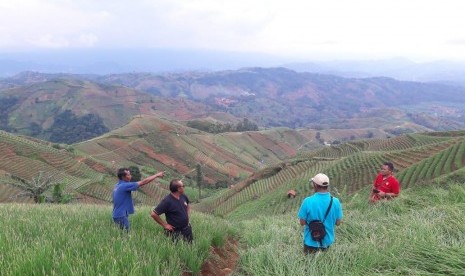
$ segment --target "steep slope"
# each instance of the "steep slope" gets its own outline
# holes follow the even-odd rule
[[[121,86],[104,85],[86,80],[75,79],[69,77],[31,81],[31,83],[0,90],[0,104],[3,110],[0,114],[0,128],[15,133],[22,134],[56,142],[72,143],[77,140],[58,138],[54,134],[64,134],[61,136],[74,136],[79,137],[85,130],[91,134],[76,141],[80,141],[100,135],[125,124],[133,117],[143,114],[158,114],[179,120],[186,120],[198,117],[205,117],[212,109],[202,104],[183,99],[161,99],[143,92]],[[87,130],[81,127],[91,120]],[[209,116],[221,116],[217,111]]]
[[[213,199],[206,200],[197,207],[201,210],[219,215],[240,218],[246,218],[260,214],[279,213],[295,210],[305,197],[311,193],[312,187],[307,182],[313,175],[319,172],[324,172],[330,177],[332,185],[331,189],[335,194],[343,197],[369,187],[374,179],[382,163],[388,161],[394,162],[396,169],[396,174],[403,188],[429,183],[435,179],[450,177],[456,181],[465,181],[464,175],[459,173],[465,166],[465,131],[439,133],[405,135],[389,139],[383,139],[351,142],[326,148],[302,155],[295,159],[256,173],[233,188]],[[297,197],[288,199],[287,192],[292,189],[297,191]]]
[[[297,131],[288,129],[281,129],[253,132],[241,132],[214,134],[207,133],[187,127],[181,124],[152,116],[135,117],[131,122],[124,126],[100,137],[74,145],[76,149],[87,156],[91,157],[109,165],[120,167],[132,164],[160,169],[171,169],[179,177],[193,178],[195,174],[195,168],[197,164],[201,164],[205,180],[208,184],[226,185],[245,177],[257,169],[268,164],[273,164],[296,155],[298,148],[312,140],[314,136],[307,136]]]
[[[135,116],[130,123],[104,135],[87,141],[71,145],[55,144],[41,140],[15,135],[2,131],[0,137],[0,148],[5,154],[0,160],[1,178],[7,180],[11,177],[29,180],[41,171],[54,175],[56,181],[66,184],[66,192],[73,193],[82,201],[92,198],[99,201],[107,202],[111,201],[111,191],[116,180],[114,174],[118,167],[139,166],[144,176],[160,170],[167,170],[167,177],[158,184],[146,187],[136,194],[135,198],[137,202],[151,203],[168,193],[167,182],[172,178],[185,178],[185,182],[193,185],[196,165],[200,163],[204,177],[205,185],[225,187],[251,174],[257,169],[296,156],[297,152],[314,140],[314,132],[301,132],[285,128],[254,132],[243,132],[212,134],[189,128],[179,123],[153,116]],[[15,197],[20,191],[11,186],[0,185],[0,191],[4,191],[1,201],[11,201],[20,200]]]

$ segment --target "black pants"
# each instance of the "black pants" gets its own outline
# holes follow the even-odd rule
[[[315,247],[308,246],[304,244],[304,254],[306,255],[315,253],[319,251],[325,251],[329,248]]]
[[[166,231],[167,236],[171,237],[173,241],[177,241],[182,235],[183,240],[189,242],[190,244],[193,240],[193,234],[191,225],[189,223],[189,225],[179,230],[170,231]]]

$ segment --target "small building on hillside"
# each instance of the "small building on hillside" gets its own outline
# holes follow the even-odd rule
[[[289,190],[287,194],[288,198],[295,198],[296,196],[296,191],[294,190]]]

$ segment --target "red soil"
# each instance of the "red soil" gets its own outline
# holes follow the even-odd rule
[[[206,261],[202,266],[201,270],[200,275],[205,276],[223,276],[230,275],[234,271],[237,262],[239,258],[238,249],[238,242],[232,239],[228,239],[223,247],[211,247],[210,255]],[[181,275],[185,276],[192,275],[190,272],[185,272]]]

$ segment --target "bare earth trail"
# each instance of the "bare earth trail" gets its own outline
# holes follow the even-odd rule
[[[234,239],[230,238],[225,243],[223,247],[213,247],[211,248],[209,256],[202,266],[200,274],[202,276],[226,276],[231,274],[234,270],[239,259],[239,252],[238,254],[239,245],[238,241]],[[193,275],[189,272],[185,272],[181,275],[186,276]]]

